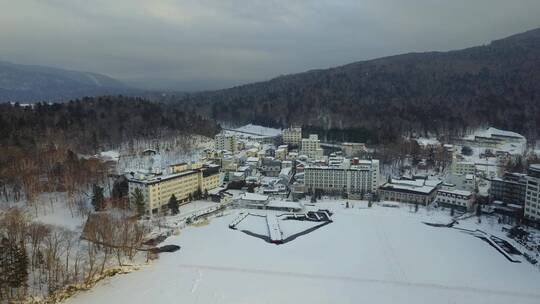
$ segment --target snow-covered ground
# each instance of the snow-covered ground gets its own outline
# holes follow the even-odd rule
[[[239,210],[228,211],[225,216],[213,218],[209,225],[185,228],[180,235],[169,238],[165,243],[181,245],[182,249],[175,253],[161,255],[157,262],[140,271],[101,282],[95,289],[77,295],[67,302],[76,304],[124,302],[131,303],[344,303],[539,303],[540,293],[537,287],[540,280],[540,270],[527,263],[512,263],[488,244],[473,236],[454,229],[431,227],[421,223],[425,221],[445,223],[451,221],[448,212],[422,209],[416,214],[410,207],[392,208],[377,206],[367,208],[366,203],[355,202],[354,208],[344,209],[342,202],[317,203],[316,208],[329,208],[335,211],[332,223],[283,245],[276,246],[227,227],[238,215]],[[461,221],[466,228],[499,231],[500,228],[485,221],[478,225],[473,218]]]
[[[27,215],[29,220],[57,227],[61,227],[73,231],[81,231],[91,207],[90,203],[86,200],[80,199],[70,200],[67,194],[63,192],[54,192],[52,193],[43,193],[39,195],[34,203],[30,205],[24,202],[8,202],[4,201],[0,202],[0,213],[11,208],[21,208]]]
[[[420,137],[415,139],[418,144],[423,147],[434,146],[438,146],[441,144],[436,137]]]
[[[252,124],[250,124],[234,129],[235,131],[242,132],[251,133],[263,136],[277,136],[281,134],[281,130],[279,129],[266,127]]]
[[[243,138],[248,138],[257,139],[265,137],[272,137],[279,136],[283,132],[279,129],[272,128],[250,124],[249,124],[244,126],[233,129],[231,129],[224,131],[227,134],[240,136],[238,137]]]

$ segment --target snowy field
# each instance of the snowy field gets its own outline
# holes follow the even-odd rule
[[[248,124],[237,128],[225,131],[226,134],[235,135],[244,138],[251,138],[272,137],[279,136],[283,132],[279,129],[271,128],[252,124]]]
[[[317,203],[317,207],[334,209],[333,223],[283,245],[273,245],[239,231],[228,229],[228,224],[239,215],[236,209],[221,217],[213,218],[209,225],[182,230],[180,235],[169,238],[166,243],[182,245],[182,249],[176,253],[162,254],[156,262],[137,272],[112,278],[102,282],[93,290],[79,294],[67,302],[76,304],[95,303],[344,303],[540,303],[540,270],[527,263],[511,263],[491,246],[479,239],[455,229],[430,227],[421,222],[426,221],[446,223],[450,220],[446,212],[421,210],[414,214],[408,207],[392,208],[377,206],[367,209],[365,203],[356,203],[353,209],[345,209],[340,203]],[[498,227],[485,221],[479,226],[474,219],[462,221],[465,228],[499,231]]]

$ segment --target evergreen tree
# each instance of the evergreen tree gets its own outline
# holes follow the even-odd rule
[[[201,199],[202,193],[201,189],[199,187],[194,193],[193,197],[196,201],[197,200]]]
[[[170,198],[168,203],[168,207],[173,215],[175,215],[179,213],[179,203],[177,199],[173,193]]]
[[[8,286],[12,288],[18,288],[26,286],[28,278],[28,257],[23,243],[19,247],[14,243],[4,238],[0,247],[0,287]]]
[[[455,210],[454,206],[451,207],[451,211],[450,215],[453,216],[454,216],[455,212]]]
[[[128,182],[124,175],[115,180],[113,186],[112,193],[112,197],[116,199],[120,199],[126,197],[129,191],[128,184]]]
[[[144,196],[140,188],[136,188],[133,193],[132,195],[133,205],[135,205],[137,212],[138,215],[140,216],[144,215],[145,211],[145,203]]]
[[[15,251],[16,257],[16,264],[14,282],[13,282],[17,287],[21,287],[26,286],[28,277],[28,270],[29,262],[28,257],[23,243],[19,246],[15,246],[16,253]]]
[[[95,184],[93,186],[93,192],[91,201],[92,205],[93,206],[95,211],[100,211],[104,209],[104,193],[103,195],[104,190],[103,188]]]

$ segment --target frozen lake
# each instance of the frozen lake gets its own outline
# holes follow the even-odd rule
[[[336,203],[321,205],[335,209],[334,222],[284,245],[274,245],[235,230],[228,229],[228,225],[238,215],[236,210],[226,216],[212,219],[210,225],[183,229],[180,235],[168,239],[166,243],[181,245],[182,249],[176,253],[162,254],[156,262],[132,274],[118,276],[102,282],[91,291],[78,294],[68,302],[77,304],[94,303],[362,303],[540,303],[540,272],[528,263],[512,263],[488,244],[472,236],[453,229],[432,227],[422,224],[424,220],[448,220],[446,215],[426,215],[425,209],[417,214],[405,209],[379,207],[356,209],[345,209]],[[475,228],[471,221],[466,228]]]

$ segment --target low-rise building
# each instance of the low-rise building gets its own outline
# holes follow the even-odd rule
[[[451,173],[446,177],[445,182],[447,188],[450,188],[458,190],[462,190],[466,191],[475,192],[476,188],[476,179],[475,175],[471,174],[455,174]]]
[[[275,157],[280,160],[286,160],[287,156],[287,148],[284,148],[280,146],[276,151],[275,149]]]
[[[357,157],[361,155],[367,151],[366,145],[363,143],[359,143],[347,142],[342,144],[342,151],[346,157],[353,158],[353,157]]]
[[[474,199],[474,195],[470,191],[458,190],[439,189],[436,196],[435,201],[438,205],[451,208],[455,208],[457,210],[465,212],[473,210]]]
[[[264,195],[253,193],[245,193],[236,201],[236,205],[240,207],[247,208],[264,209],[266,205],[269,201],[269,199],[268,195]]]
[[[379,188],[379,195],[381,200],[401,202],[425,205],[432,203],[436,196],[441,183],[441,181],[424,179],[406,180],[400,180],[392,179]]]
[[[262,173],[266,176],[272,177],[276,177],[279,175],[282,165],[281,161],[271,158],[264,158],[261,163],[261,169]]]

